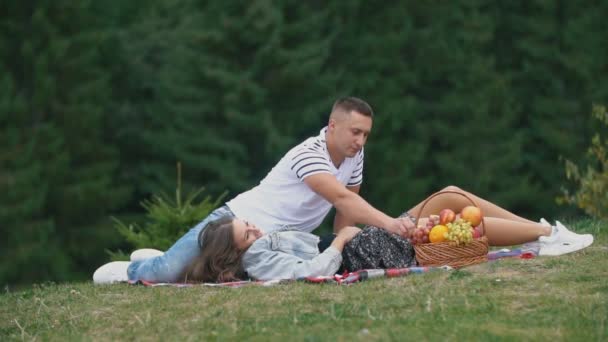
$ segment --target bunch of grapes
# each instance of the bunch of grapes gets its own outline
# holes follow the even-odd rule
[[[467,244],[473,241],[472,227],[470,223],[461,219],[456,219],[455,221],[446,225],[449,230],[447,234],[447,240],[456,242],[459,245]]]
[[[431,215],[427,221],[425,226],[416,228],[413,233],[409,241],[414,245],[418,244],[429,243],[429,235],[430,231],[435,225],[439,224],[439,215]]]

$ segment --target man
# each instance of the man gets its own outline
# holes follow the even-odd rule
[[[355,223],[373,225],[407,237],[415,226],[408,218],[393,218],[374,208],[358,195],[363,178],[364,146],[372,129],[373,110],[365,101],[352,97],[337,99],[333,106],[327,127],[323,128],[318,136],[310,138],[290,150],[257,186],[237,196],[216,210],[182,237],[165,253],[146,250],[135,251],[131,256],[131,262],[113,262],[100,267],[93,276],[95,283],[107,283],[126,280],[128,267],[128,279],[158,282],[176,282],[182,271],[198,255],[200,243],[198,239],[201,230],[210,222],[224,216],[235,216],[268,232],[285,227],[310,232],[318,227],[332,207],[336,208],[333,232],[338,233],[344,226],[351,226]]]
[[[410,220],[393,218],[374,208],[358,195],[363,178],[364,147],[372,127],[373,111],[365,101],[352,97],[338,99],[334,104],[327,125],[316,137],[309,138],[289,151],[257,186],[226,203],[235,216],[252,223],[268,232],[286,226],[309,232],[318,227],[333,205],[336,209],[334,224],[335,234],[344,226],[351,226],[356,223],[373,225],[401,235],[407,234],[407,230],[413,228],[413,224]]]

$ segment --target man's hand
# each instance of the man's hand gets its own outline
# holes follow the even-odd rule
[[[345,215],[352,222],[370,225],[383,228],[390,232],[395,233],[407,238],[413,233],[414,224],[408,219],[404,218],[395,219],[374,208],[356,193],[348,190],[345,186],[338,181],[335,176],[327,173],[320,173],[306,177],[304,181],[308,187],[334,205],[337,211]],[[338,230],[341,224],[336,224]]]
[[[411,239],[416,228],[416,224],[406,217],[402,217],[401,220],[403,220],[405,225],[406,225],[407,232],[405,236],[404,237],[408,239]]]
[[[388,231],[397,234],[405,238],[410,239],[415,229],[416,228],[414,224],[410,219],[406,217],[401,217],[403,218],[398,218],[392,219],[389,226],[383,227]]]

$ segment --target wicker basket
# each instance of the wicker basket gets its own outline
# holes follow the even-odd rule
[[[443,242],[420,244],[414,245],[416,259],[421,266],[441,266],[446,265],[457,268],[487,261],[488,247],[488,241],[485,235],[485,223],[482,217],[481,229],[482,227],[482,236],[465,245],[458,245],[454,242]],[[477,206],[476,202],[465,194],[460,192],[446,190],[438,192],[432,195],[423,202],[416,219],[416,225],[424,208],[430,200],[439,195],[447,193],[453,193],[463,196],[469,200],[473,205]]]

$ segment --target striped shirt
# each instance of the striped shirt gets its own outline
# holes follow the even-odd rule
[[[257,186],[239,195],[226,204],[238,218],[252,222],[267,232],[273,231],[288,226],[309,233],[319,226],[331,208],[331,204],[311,189],[303,182],[307,177],[321,173],[330,173],[342,184],[350,187],[360,185],[363,179],[364,153],[363,149],[351,158],[346,158],[338,168],[335,167],[328,153],[325,137],[326,128],[323,128],[318,136],[309,138],[289,151]]]

